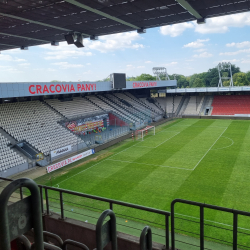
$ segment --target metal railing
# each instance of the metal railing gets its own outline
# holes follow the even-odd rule
[[[167,211],[151,208],[129,203],[92,195],[77,192],[43,185],[38,185],[40,190],[41,205],[42,213],[49,216],[51,212],[57,213],[62,220],[72,217],[68,217],[69,213],[73,214],[73,218],[80,220],[80,215],[90,218],[98,219],[100,215],[93,211],[98,210],[98,213],[108,208],[114,211],[117,216],[117,226],[128,227],[130,231],[134,226],[122,224],[120,219],[126,218],[139,224],[139,228],[133,228],[136,230],[141,231],[142,226],[140,221],[149,225],[153,225],[152,234],[161,237],[167,249],[176,249],[186,249],[184,245],[190,245],[196,249],[204,250],[205,249],[212,249],[206,245],[210,242],[222,244],[232,250],[243,249],[250,249],[250,247],[245,242],[240,244],[238,239],[242,236],[250,237],[250,232],[242,232],[243,228],[239,227],[239,216],[243,216],[244,222],[247,218],[250,222],[250,212],[248,212],[202,203],[180,199],[173,200],[171,204],[171,213]],[[205,219],[206,212],[205,210],[209,209],[232,215],[232,226],[227,224],[233,229],[225,228],[226,224]],[[176,208],[176,204],[181,204],[196,207],[200,217],[196,218],[191,216],[183,215],[186,218],[181,218]],[[28,195],[21,187],[18,191],[10,197],[15,200],[22,199]],[[146,217],[144,212],[152,214],[157,217],[161,216],[165,223],[160,224],[159,221],[154,221],[150,220],[150,216]],[[212,227],[211,233],[216,237],[210,237],[205,229],[208,226]],[[227,230],[227,238],[223,232],[223,237],[217,234],[218,230]],[[186,222],[189,229],[186,230],[184,222],[176,223],[178,219]],[[157,234],[156,228],[162,228],[162,235]],[[14,181],[11,179],[0,177],[0,180],[9,181]],[[198,232],[192,228],[192,222],[197,226]],[[195,235],[195,237],[184,239],[186,235]],[[228,235],[232,235],[232,240],[230,243],[227,239]],[[128,213],[129,209],[134,209],[138,212],[133,211],[132,215]],[[183,247],[175,246],[179,243]],[[168,224],[171,217],[171,225]],[[140,219],[140,214],[144,215]],[[87,213],[91,210],[93,213]],[[171,245],[170,242],[170,234],[171,236]],[[181,224],[181,228],[177,227]],[[169,228],[171,228],[171,235],[169,229]],[[74,209],[69,210],[69,207]],[[190,238],[193,241],[190,243]],[[101,207],[100,204],[97,202],[101,202]],[[214,249],[219,249],[218,247]]]
[[[108,206],[106,209],[108,208],[112,210],[116,213],[117,217],[124,218],[128,218],[135,221],[141,221],[146,224],[157,225],[158,229],[161,226],[163,229],[164,235],[158,235],[156,236],[164,238],[164,244],[168,250],[170,246],[170,241],[169,222],[170,212],[162,210],[152,208],[129,203],[106,198],[77,192],[48,186],[38,185],[40,191],[41,205],[42,213],[46,215],[50,215],[50,213],[58,210],[60,211],[60,219],[66,219],[65,213],[69,214],[70,211],[67,204],[71,203],[75,205],[74,209],[77,210],[79,208],[86,211],[85,207],[90,210],[99,210],[101,213],[105,208],[104,206]],[[142,211],[149,213],[152,213],[157,216],[161,216],[165,219],[163,224],[159,224],[144,218],[144,219],[137,217],[124,214],[121,214],[120,210],[122,211],[125,208],[134,209]],[[83,203],[80,202],[79,198],[86,198],[91,200],[94,202],[98,201],[106,203],[99,209],[96,207],[91,206],[87,203],[85,199]],[[16,194],[13,198],[17,199],[17,195],[20,195],[20,199],[21,199],[30,194],[20,188],[20,192]],[[119,224],[119,219],[116,225],[120,226],[124,226],[129,228],[130,231],[133,227]],[[9,182],[13,181],[12,179],[0,177],[0,180],[10,181]],[[140,233],[142,229],[140,224],[140,228],[134,228]],[[70,201],[65,199],[66,195],[70,195]],[[80,215],[79,211],[75,212],[78,215]],[[95,219],[99,219],[99,215],[95,218]],[[51,202],[51,200],[57,200],[55,201]],[[119,209],[121,205],[122,209]]]
[[[199,237],[200,243],[199,245],[192,245],[202,250],[207,249],[209,248],[205,248],[205,238],[226,244],[232,244],[232,248],[233,250],[237,250],[238,246],[244,249],[250,249],[250,247],[238,244],[238,234],[243,232],[239,232],[238,227],[238,216],[241,215],[245,216],[250,217],[250,213],[244,211],[232,209],[227,208],[208,204],[191,201],[180,199],[176,199],[172,201],[171,206],[171,245],[172,249],[175,249],[177,240],[176,239],[176,234],[175,217],[176,219],[175,206],[178,202],[179,203],[195,206],[199,208],[199,222],[195,222],[199,224],[199,232],[197,236]],[[208,237],[210,236],[205,235],[204,230],[205,225],[206,225],[204,217],[204,208],[212,209],[213,210],[220,211],[228,213],[233,214],[233,228],[232,230],[223,228],[224,227],[216,226],[212,226],[214,227],[222,229],[229,231],[231,231],[233,238],[232,242],[227,242],[224,240],[216,238]],[[192,232],[185,231],[183,229],[179,229],[180,231],[184,231],[185,233],[192,233],[190,234],[194,233]],[[192,222],[190,218],[188,219],[183,219],[188,221],[189,223]],[[246,235],[250,236],[250,234]],[[185,242],[181,242],[184,243],[185,245]]]

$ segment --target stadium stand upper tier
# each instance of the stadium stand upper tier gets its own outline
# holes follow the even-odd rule
[[[77,144],[78,137],[73,134],[67,130],[57,123],[57,121],[61,120],[62,116],[44,103],[40,101],[31,101],[27,102],[5,103],[0,105],[0,117],[1,115],[0,125],[7,133],[13,137],[18,141],[25,140],[34,147],[41,152],[47,156],[51,150],[57,149],[71,144],[72,146]]]
[[[72,101],[69,101],[63,102],[57,99],[48,99],[44,101],[47,103],[64,116],[68,118],[73,117],[86,115],[92,114],[95,112],[102,111],[102,109],[85,98],[79,97],[74,97]]]
[[[228,95],[224,96],[214,96],[213,102],[212,105],[213,109],[212,110],[212,115],[223,115],[250,114],[250,95]]]
[[[175,96],[173,99],[173,96],[169,96],[164,98],[158,97],[156,99],[158,103],[159,103],[163,110],[166,110],[166,113],[176,113],[176,112],[180,105],[183,98],[182,96]]]
[[[201,109],[202,103],[203,105],[204,95],[203,97],[199,96],[191,96],[188,103],[186,108],[183,114],[186,115],[199,115]]]

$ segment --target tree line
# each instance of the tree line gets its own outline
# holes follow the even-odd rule
[[[219,82],[219,75],[217,67],[210,69],[206,72],[190,75],[192,76],[186,76],[179,74],[168,75],[171,80],[177,79],[177,87],[180,88],[186,88],[209,87],[217,87]],[[240,71],[240,68],[235,65],[232,64],[231,66],[234,84],[234,86],[249,86],[250,84],[250,70],[246,73]],[[156,77],[149,74],[141,74],[140,76],[134,77],[128,77],[127,80],[130,81],[151,81],[156,80]],[[224,77],[230,77],[230,74],[228,70],[222,70],[221,74],[223,78]],[[229,86],[230,82],[229,80],[223,80],[223,86]],[[165,77],[161,77],[162,80],[165,80]]]

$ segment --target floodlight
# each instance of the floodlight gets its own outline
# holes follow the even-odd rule
[[[83,38],[81,34],[77,34],[76,36],[76,40],[74,42],[75,46],[79,48],[84,47],[83,42]]]
[[[146,33],[146,29],[142,28],[138,29],[137,32],[138,34],[142,34]]]
[[[74,34],[68,34],[64,36],[66,41],[67,41],[68,44],[74,44]]]
[[[206,23],[206,19],[204,18],[199,18],[201,19],[197,19],[197,24],[205,24]]]
[[[90,36],[90,40],[98,40],[98,36],[92,35]]]
[[[53,41],[51,43],[52,46],[59,46],[59,42]]]

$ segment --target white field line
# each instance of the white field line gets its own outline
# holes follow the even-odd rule
[[[196,168],[208,153],[216,143],[221,137],[227,129],[228,127],[225,128],[225,129],[213,144],[207,151],[195,166],[193,169],[194,171]]]
[[[110,159],[106,159],[110,161],[122,162],[127,163],[131,163],[143,165],[153,166],[162,167],[171,168],[185,170],[190,171],[194,171],[191,169],[181,168],[168,166],[160,165],[149,164],[143,163],[134,162],[126,161],[116,160]]]
[[[213,150],[218,150],[227,148],[233,145],[234,143],[234,142],[231,138],[223,136],[221,137],[226,138],[230,140],[231,140],[232,143],[230,145],[220,148],[210,149]]]
[[[99,162],[87,168],[72,176],[71,176],[56,184],[59,189],[59,184],[60,184],[70,179],[71,178],[76,176],[87,170],[88,170],[93,167],[101,163],[102,163],[110,158],[114,157],[115,155],[119,154],[124,151],[128,150],[129,148],[133,147],[142,142],[143,141],[139,142],[119,152],[115,154],[110,156],[110,157]],[[148,139],[147,137],[145,140]]]
[[[161,145],[174,137],[180,133],[181,132],[177,132],[177,133],[166,140],[159,144],[155,147],[139,146],[136,147],[139,147],[152,148],[156,148],[160,146]]]
[[[225,226],[232,227],[234,226],[230,225],[214,221],[210,220],[203,219],[205,220],[203,221],[211,222],[217,224],[224,225]],[[190,218],[200,220],[200,218],[186,215],[181,214],[177,213],[175,213],[175,214]],[[250,229],[242,228],[243,227],[238,227],[238,229],[247,230],[245,231],[250,231]]]
[[[107,159],[104,160],[93,165],[83,170],[76,174],[71,176],[56,184],[59,189],[59,184],[60,184],[68,180],[73,177],[74,177],[87,170],[101,163],[102,162],[103,162]]]
[[[180,126],[191,127],[189,126],[196,127],[200,127],[213,128],[228,128],[223,126],[222,127],[220,126],[199,126],[185,125],[177,125],[179,124],[175,125],[176,126]]]
[[[139,142],[119,152],[113,155],[112,155],[108,158],[95,164],[94,165],[87,168],[72,176],[71,176],[56,184],[57,186],[58,187],[60,186],[58,185],[70,179],[71,178],[76,176],[80,174],[85,171],[86,171],[95,166],[107,160],[112,160],[111,158],[123,152],[124,151],[128,150],[129,148],[133,147],[142,142],[143,141]],[[175,124],[177,125],[174,125],[169,128],[168,127],[157,133],[157,134],[165,131],[166,130],[171,128],[175,126],[192,126],[192,124],[190,125],[181,125]],[[178,168],[178,169],[189,170],[189,169],[182,168]],[[175,168],[177,167],[167,167],[169,168]],[[168,166],[160,166],[162,167],[166,167]],[[151,137],[145,139],[145,140],[150,138]],[[205,157],[203,155],[203,158],[201,160]],[[219,139],[218,137],[217,141]],[[196,168],[195,166],[194,170]]]

